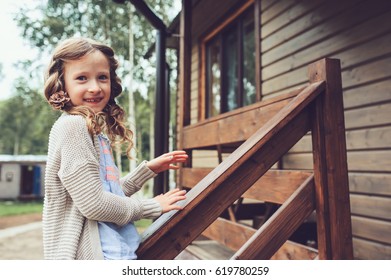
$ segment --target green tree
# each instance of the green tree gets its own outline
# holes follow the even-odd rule
[[[75,0],[62,1],[58,0],[50,0],[35,7],[23,7],[15,18],[24,38],[33,46],[40,49],[41,53],[50,52],[59,41],[72,36],[81,36],[88,37],[105,42],[113,47],[122,66],[119,70],[119,74],[123,79],[124,91],[128,94],[130,90],[134,91],[135,102],[136,130],[140,136],[136,136],[143,144],[137,145],[139,152],[136,156],[141,159],[148,158],[147,140],[150,135],[150,116],[153,112],[152,107],[153,101],[150,97],[154,90],[155,71],[146,71],[153,66],[154,60],[145,60],[143,56],[155,40],[153,28],[140,13],[134,13],[131,19],[132,25],[131,33],[129,29],[131,5],[128,1],[125,5],[116,4],[112,1],[92,0],[81,1]],[[172,11],[177,0],[170,1],[154,0],[146,1],[156,12],[167,25],[173,16]],[[123,94],[119,101],[122,106],[128,108],[129,98]],[[134,37],[133,55],[131,52],[129,36],[132,32]],[[129,67],[134,64],[132,78],[128,78]],[[132,89],[129,89],[128,80],[133,80]],[[133,63],[128,62],[129,57],[133,57]],[[31,18],[31,14],[38,15]]]
[[[0,104],[0,125],[2,128],[2,132],[0,135],[0,153],[17,155],[20,154],[47,154],[48,131],[58,116],[50,107],[37,89],[32,89],[27,85],[27,81],[19,78],[16,82],[14,95]]]
[[[75,0],[62,1],[58,0],[48,0],[46,4],[40,4],[34,7],[28,6],[22,7],[15,17],[16,22],[22,31],[22,36],[29,41],[33,47],[37,47],[43,52],[51,52],[54,47],[62,40],[74,36],[83,36],[88,37],[105,42],[114,48],[118,56],[123,62],[129,58],[129,18],[131,6],[130,1],[125,5],[117,4],[112,1],[92,0],[87,0],[83,1]],[[134,61],[138,61],[143,60],[143,56],[154,41],[154,34],[152,26],[148,23],[144,17],[138,13],[134,13],[132,17],[134,38]],[[173,1],[149,0],[150,6],[157,8],[157,14],[168,24],[172,18],[167,17],[168,11],[173,9]],[[141,82],[145,79],[144,74],[135,62],[136,67],[135,72]],[[38,15],[31,18],[31,14]]]

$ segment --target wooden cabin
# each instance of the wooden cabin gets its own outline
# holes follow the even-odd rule
[[[172,25],[170,31],[180,35],[176,37],[179,56],[177,136],[178,147],[187,150],[191,156],[190,162],[177,175],[177,186],[191,189],[185,211],[161,218],[146,232],[140,249],[141,257],[156,256],[172,258],[178,254],[159,255],[153,244],[160,238],[172,244],[165,248],[189,258],[207,258],[203,245],[210,252],[214,248],[223,253],[215,258],[225,257],[242,258],[311,259],[318,258],[391,259],[391,29],[391,0],[213,0],[183,0],[178,25]],[[303,126],[281,118],[281,112],[301,107],[296,99],[308,100],[313,95],[328,96],[331,106],[320,112],[317,104],[307,111],[311,125],[293,137],[288,131],[274,140],[265,135],[280,126],[295,128]],[[302,201],[292,194],[312,184],[323,185],[330,190],[323,192],[316,187],[314,204],[303,213],[299,205]],[[297,242],[294,233],[305,236],[304,243]],[[294,226],[288,222],[295,213],[299,213]],[[330,86],[337,86],[336,94],[329,96]],[[227,178],[234,180],[240,190],[236,191]],[[288,185],[296,185],[295,189],[283,194]],[[338,87],[338,74],[342,81],[342,89]],[[252,151],[250,141],[260,150]],[[278,231],[274,226],[286,223]],[[251,252],[251,247],[257,248],[262,251]],[[270,236],[284,232],[283,237]],[[253,193],[251,185],[259,185]],[[348,240],[352,240],[352,256]],[[315,223],[315,241],[312,235]],[[193,228],[192,222],[201,224]],[[208,220],[217,217],[216,223]],[[274,190],[274,196],[266,195]],[[283,214],[274,219],[276,213]],[[338,113],[341,105],[342,116]],[[216,188],[209,191],[207,186]]]

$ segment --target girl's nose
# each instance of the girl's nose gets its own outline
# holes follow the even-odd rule
[[[88,92],[96,94],[100,93],[102,90],[99,86],[98,84],[94,83],[92,84],[91,84],[88,90]]]
[[[88,89],[88,92],[97,94],[98,93],[99,93],[103,90],[99,87],[95,87],[97,88],[92,88]]]

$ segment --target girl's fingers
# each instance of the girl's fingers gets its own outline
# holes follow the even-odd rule
[[[169,191],[165,194],[168,194],[168,196],[179,195],[183,195],[187,192],[185,190],[181,190],[177,188],[174,189]]]
[[[162,157],[175,156],[180,156],[187,155],[185,151],[171,151],[173,152],[169,152],[162,155]]]
[[[176,188],[174,189],[173,189],[169,191],[164,194],[165,196],[170,197],[176,193],[182,190],[179,190],[181,189]]]
[[[172,207],[170,207],[172,211],[173,210],[183,210],[183,207],[182,207],[178,205],[172,205]]]
[[[170,194],[180,191],[180,189],[176,188],[171,190],[170,190],[165,194]]]
[[[181,196],[177,197],[171,198],[171,203],[170,203],[171,205],[175,204],[175,203],[186,199],[186,197],[184,196]]]
[[[178,188],[170,190],[163,195],[164,197],[161,198],[162,200],[159,199],[161,204],[163,208],[163,213],[165,213],[172,210],[181,210],[184,208],[180,205],[176,204],[177,202],[182,201],[186,199],[186,195],[185,197],[186,192],[185,190],[181,190]]]
[[[180,168],[180,167],[175,165],[171,165],[170,164],[169,169],[176,170]]]
[[[182,150],[176,150],[171,152],[168,154],[177,155],[181,155],[186,154],[186,152]]]

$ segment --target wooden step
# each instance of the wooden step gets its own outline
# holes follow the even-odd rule
[[[175,258],[178,260],[229,260],[233,256],[235,252],[213,240],[195,240],[182,252]]]

